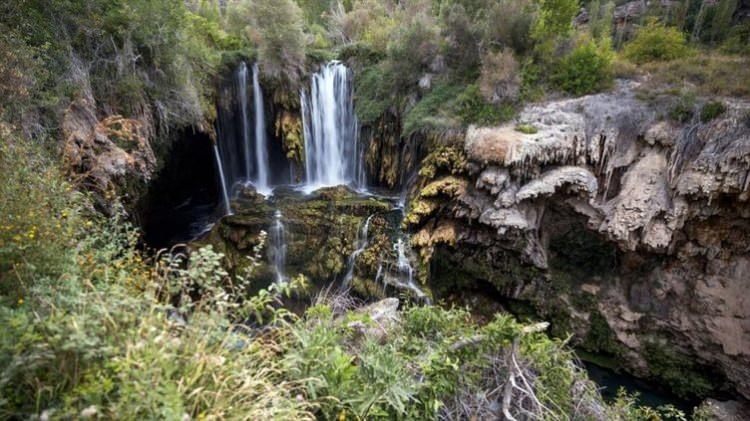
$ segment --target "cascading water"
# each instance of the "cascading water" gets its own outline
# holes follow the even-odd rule
[[[429,304],[429,300],[424,293],[414,281],[414,271],[410,261],[406,253],[406,246],[403,238],[399,238],[394,247],[397,254],[397,261],[396,272],[397,276],[392,280],[397,288],[400,288],[408,290],[412,292],[419,298],[424,300]]]
[[[282,221],[282,214],[278,209],[274,215],[274,221],[270,229],[269,242],[269,260],[274,269],[276,276],[276,282],[279,283],[286,279],[285,270],[287,246],[285,240],[285,228]]]
[[[358,232],[357,239],[357,247],[353,253],[349,256],[348,263],[348,269],[343,281],[343,285],[347,286],[353,277],[355,268],[356,258],[369,246],[369,239],[368,234],[371,221],[375,215],[373,214],[366,219],[361,231]]]
[[[252,65],[252,76],[246,63],[242,61],[234,74],[233,83],[226,92],[231,95],[231,101],[225,100],[224,107],[220,106],[217,122],[218,144],[227,191],[231,194],[236,185],[251,183],[260,194],[267,195],[272,191],[271,181],[271,162],[269,150],[269,142],[266,127],[263,93],[259,80],[258,65]],[[250,81],[252,77],[252,86],[253,104],[250,103]]]
[[[252,150],[250,134],[249,109],[248,104],[248,87],[247,83],[248,77],[248,69],[246,63],[242,62],[239,67],[237,73],[237,80],[236,84],[237,88],[236,94],[239,100],[242,125],[242,141],[244,156],[245,180],[251,180],[251,150]]]
[[[359,190],[365,188],[365,180],[362,151],[359,144],[358,124],[354,108],[352,72],[342,63],[334,61],[322,67],[320,71],[313,75],[310,93],[302,90],[301,98],[305,145],[306,181],[308,189],[313,190],[321,187],[341,185],[351,185]]]
[[[226,180],[224,173],[224,168],[218,146],[214,142],[213,148],[219,175],[222,193],[223,202],[225,207],[225,214],[232,214],[228,191],[227,187]]]
[[[253,89],[255,120],[255,166],[257,174],[253,182],[258,192],[267,195],[271,192],[269,181],[270,166],[267,145],[268,144],[265,121],[265,115],[263,99],[263,93],[259,81],[258,65],[254,63],[253,70]]]

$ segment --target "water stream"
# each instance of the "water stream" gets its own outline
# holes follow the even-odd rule
[[[270,262],[276,275],[276,282],[279,283],[286,280],[285,269],[287,248],[285,232],[285,228],[282,219],[282,214],[278,209],[274,215],[274,220],[269,232],[269,246],[268,250]]]
[[[371,221],[375,214],[368,216],[362,228],[358,233],[357,238],[357,247],[349,257],[347,262],[348,268],[347,272],[343,280],[343,285],[346,287],[353,277],[355,268],[356,260],[359,255],[364,252],[369,245],[369,239],[368,234]]]
[[[228,191],[226,179],[224,173],[224,167],[219,149],[216,143],[214,143],[213,148],[220,181],[223,202],[225,209],[225,214],[232,214],[231,206]]]

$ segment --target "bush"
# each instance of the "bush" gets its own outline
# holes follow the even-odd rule
[[[515,130],[521,133],[528,134],[536,134],[539,130],[534,126],[530,124],[520,124],[515,127]]]
[[[750,55],[750,21],[746,21],[737,25],[730,29],[726,39],[722,47],[722,49],[728,53],[735,54]]]
[[[3,181],[0,185],[0,260],[0,297],[14,303],[19,300],[23,300],[38,281],[58,278],[74,263],[68,249],[74,247],[85,224],[81,216],[82,208],[71,185],[63,181],[63,175],[48,157],[37,146],[21,140],[6,126],[0,123],[0,177]]]
[[[716,118],[725,113],[727,109],[724,103],[720,101],[711,101],[704,105],[701,110],[700,115],[701,122],[706,123]]]
[[[672,27],[667,27],[655,20],[649,20],[646,25],[638,29],[633,40],[627,43],[624,47],[623,54],[630,60],[639,64],[656,61],[668,61],[684,57],[693,53],[692,49],[688,45],[685,35],[677,29]]]
[[[580,44],[567,56],[561,62],[553,79],[556,85],[562,90],[575,95],[583,95],[601,91],[610,87],[613,82],[613,71],[612,62],[614,54],[608,39],[602,41],[598,44],[592,40],[585,40]]]
[[[249,39],[257,48],[261,71],[266,75],[277,80],[289,80],[296,83],[301,75],[305,62],[306,37],[303,31],[303,19],[301,10],[294,0],[256,0],[251,2],[237,4],[232,10],[233,19],[240,28],[234,29],[239,32],[248,34]]]
[[[489,126],[499,124],[512,118],[514,111],[512,105],[506,104],[500,104],[498,105],[487,102],[481,94],[478,85],[472,84],[465,88],[463,92],[456,98],[456,111],[464,126],[475,124]]]
[[[434,17],[425,10],[416,7],[415,10],[405,10],[389,40],[387,52],[388,56],[386,63],[388,71],[392,78],[392,89],[396,92],[406,91],[413,87],[424,72],[431,64],[439,50],[439,28]]]
[[[685,123],[689,121],[694,116],[695,102],[695,95],[691,92],[681,95],[669,111],[669,117],[676,122]]]
[[[493,47],[498,46],[512,49],[516,54],[521,55],[528,53],[533,45],[531,34],[532,25],[534,21],[533,4],[531,0],[503,0],[492,2],[488,7],[486,20],[483,24],[484,28],[484,44]]]
[[[517,101],[520,93],[521,78],[520,73],[520,67],[512,52],[508,51],[494,53],[490,52],[483,57],[481,69],[481,74],[478,82],[481,93],[485,100],[491,103],[509,102],[512,103]]]

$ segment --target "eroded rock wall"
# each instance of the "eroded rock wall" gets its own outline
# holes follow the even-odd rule
[[[516,123],[494,128],[469,127],[464,145],[433,153],[426,160],[406,219],[434,287],[448,296],[473,288],[486,294],[489,288],[505,306],[520,314],[534,314],[551,320],[555,334],[574,333],[574,341],[586,350],[610,356],[635,374],[666,382],[680,395],[701,395],[718,390],[729,390],[750,398],[750,126],[750,103],[725,98],[726,112],[710,121],[700,121],[698,109],[690,123],[674,123],[667,116],[671,100],[667,97],[647,103],[638,99],[638,84],[622,82],[613,92],[526,107]]]

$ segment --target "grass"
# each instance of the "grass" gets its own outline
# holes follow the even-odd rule
[[[738,56],[727,56],[715,53],[704,53],[699,55],[673,60],[668,62],[648,63],[640,66],[637,73],[649,76],[640,89],[647,91],[662,90],[666,88],[679,89],[690,89],[702,96],[720,96],[750,98],[750,86],[747,82],[750,78],[750,58]]]

